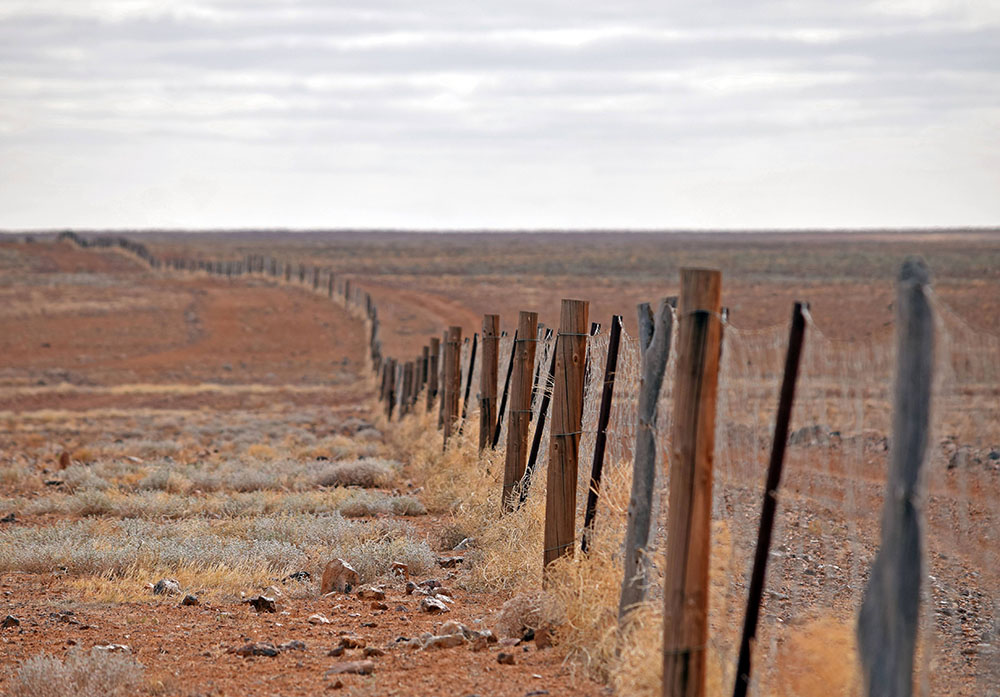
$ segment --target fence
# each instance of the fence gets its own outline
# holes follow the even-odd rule
[[[605,555],[624,563],[637,434],[647,428],[654,442],[648,549],[643,550],[643,597],[682,614],[668,621],[686,628],[665,644],[665,694],[698,694],[743,683],[750,694],[1000,694],[1000,339],[976,332],[938,300],[925,282],[914,284],[933,317],[933,341],[905,339],[904,323],[858,341],[833,341],[802,312],[804,338],[775,518],[753,648],[752,674],[738,660],[760,522],[760,512],[789,340],[789,326],[742,331],[713,307],[667,307],[670,341],[652,423],[638,417],[644,378],[643,353],[651,337],[632,337],[613,321],[615,331],[583,332],[579,321],[556,332],[524,322],[516,335],[503,333],[475,359],[476,336],[462,340],[443,328],[413,360],[383,357],[376,304],[358,285],[327,270],[298,267],[258,255],[235,261],[157,259],[143,245],[119,238],[84,239],[67,232],[62,236],[86,247],[121,247],[155,267],[235,277],[253,273],[299,282],[325,293],[366,320],[372,364],[389,417],[438,408],[447,448],[465,428],[477,433],[481,449],[517,447],[505,505],[509,511],[561,483],[563,505],[572,503],[573,523],[555,535],[544,561],[563,555]],[[905,430],[893,417],[930,398],[928,428],[910,427],[911,438],[926,438],[927,454],[910,457],[923,472],[904,499],[911,503],[908,537],[892,537],[896,484]],[[883,589],[878,622],[861,632],[862,659],[857,658],[855,621],[870,589],[875,560],[906,547],[920,584],[908,584],[897,574],[876,580]],[[904,353],[915,350],[934,369],[927,397],[893,392],[893,372]],[[677,418],[681,395],[703,384],[691,378],[693,351],[703,371],[717,361],[717,398],[713,407],[696,398],[704,419]],[[671,548],[681,549],[695,587],[684,591],[702,617],[693,619],[676,605],[677,562],[667,566]],[[688,535],[667,524],[693,496],[692,472],[701,478],[702,513],[687,515]],[[915,647],[877,633],[909,625],[900,612],[917,624]],[[552,448],[573,449],[579,468],[562,465],[553,480],[549,462],[566,462]],[[674,485],[680,462],[696,450],[699,463],[684,473],[684,490]],[[475,423],[488,396],[495,401],[496,424]],[[608,354],[613,344],[617,355],[611,399],[606,399]],[[691,347],[693,334],[715,326],[720,340]],[[579,389],[566,389],[567,366],[580,365]],[[565,433],[572,409],[578,409],[580,427]],[[701,446],[679,443],[700,427]],[[911,370],[897,377],[898,386],[912,386]],[[591,473],[600,470],[600,495],[596,497]],[[515,354],[531,344],[533,359]],[[525,427],[510,438],[511,420]],[[696,316],[701,330],[683,327]],[[902,607],[907,587],[914,605]],[[573,552],[586,538],[587,552]],[[595,471],[595,450],[604,457]],[[492,384],[482,388],[483,370]]]

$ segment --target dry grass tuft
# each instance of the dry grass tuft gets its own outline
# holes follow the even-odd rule
[[[565,621],[560,604],[555,598],[541,591],[536,591],[518,595],[505,602],[499,614],[496,624],[496,630],[500,637],[514,637],[519,638],[529,629],[535,630],[545,627],[549,628],[563,625]]]
[[[126,697],[145,692],[144,667],[128,655],[99,650],[95,648],[87,652],[71,650],[64,661],[44,654],[29,659],[22,664],[12,682],[11,697]]]

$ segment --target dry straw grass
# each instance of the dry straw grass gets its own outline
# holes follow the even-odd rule
[[[31,658],[22,663],[11,684],[11,697],[125,697],[146,692],[143,666],[128,655],[99,650],[95,648],[87,652],[76,649],[71,650],[64,660],[43,654]]]

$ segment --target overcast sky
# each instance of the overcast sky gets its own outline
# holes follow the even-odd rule
[[[0,228],[67,227],[740,228],[987,225],[1000,223],[1000,2],[993,0],[664,1],[384,0],[0,0]]]

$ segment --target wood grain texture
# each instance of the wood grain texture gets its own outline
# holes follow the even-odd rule
[[[427,384],[426,407],[428,411],[432,411],[438,394],[440,351],[440,339],[436,337],[430,337],[428,372]]]
[[[520,311],[519,316],[517,335],[514,346],[514,358],[509,410],[502,507],[504,511],[512,510],[516,503],[516,496],[512,496],[515,487],[519,485],[526,466],[527,452],[527,438],[530,419],[530,405],[532,386],[532,380],[536,349],[537,321],[537,312]]]
[[[482,333],[482,357],[480,379],[480,423],[478,447],[480,452],[491,446],[494,431],[497,419],[497,390],[498,386],[500,322],[500,316],[495,314],[487,314],[483,316]]]
[[[461,383],[461,341],[462,328],[458,326],[450,326],[446,334],[444,385],[443,405],[444,409],[443,421],[444,435],[445,444],[454,432],[459,414]]]

